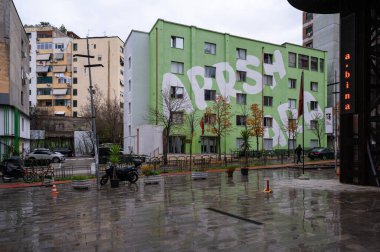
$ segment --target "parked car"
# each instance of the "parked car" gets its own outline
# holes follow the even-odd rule
[[[71,157],[73,156],[73,151],[71,149],[67,148],[56,148],[51,151],[56,152],[63,154],[64,156]]]
[[[324,160],[329,159],[333,159],[334,157],[334,151],[328,148],[318,147],[317,148],[313,148],[308,154],[308,157],[312,160],[319,158],[319,159]]]
[[[65,161],[65,158],[63,154],[51,151],[47,149],[37,149],[26,155],[26,159],[30,161],[35,160],[49,160],[53,162],[57,163]]]

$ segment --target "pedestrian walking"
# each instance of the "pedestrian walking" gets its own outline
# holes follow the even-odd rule
[[[295,152],[297,155],[297,159],[296,164],[298,164],[298,162],[302,163],[301,159],[301,155],[303,150],[300,144],[295,150]]]

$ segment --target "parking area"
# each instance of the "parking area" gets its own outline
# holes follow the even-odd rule
[[[0,189],[0,239],[3,251],[174,251],[324,251],[377,251],[380,247],[380,210],[380,188],[345,185],[338,183],[333,169],[307,170],[306,174],[311,180],[299,180],[300,169],[250,170],[248,177],[241,176],[239,171],[235,171],[234,177],[230,180],[223,172],[210,172],[207,180],[192,181],[190,174],[161,176],[161,183],[157,185],[144,185],[142,177],[135,185],[124,184],[115,190],[107,185],[97,192],[95,183],[90,190],[80,191],[72,189],[70,183],[57,186],[59,194],[53,198],[50,187],[42,187],[7,189]],[[262,193],[265,186],[265,178],[269,178],[272,194]]]

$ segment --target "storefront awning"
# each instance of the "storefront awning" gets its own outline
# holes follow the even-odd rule
[[[49,72],[49,66],[36,66],[36,72],[39,73],[44,73]]]
[[[49,61],[50,59],[51,54],[39,54],[38,56],[37,54],[36,60],[39,61]]]
[[[62,73],[66,72],[67,66],[53,66],[53,72],[58,73]]]
[[[67,93],[67,89],[54,89],[53,91],[53,95],[66,95]]]
[[[64,54],[62,53],[58,53],[54,54],[54,59],[57,60],[63,60],[64,58]]]

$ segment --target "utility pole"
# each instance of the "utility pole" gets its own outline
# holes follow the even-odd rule
[[[88,35],[86,39],[87,47],[87,55],[75,54],[74,53],[73,57],[82,57],[87,58],[87,62],[88,64],[83,66],[89,69],[89,81],[90,103],[91,108],[92,130],[92,140],[94,148],[95,160],[96,179],[97,183],[97,189],[100,190],[99,171],[99,159],[98,146],[96,130],[96,117],[93,98],[93,89],[91,71],[91,67],[105,67],[101,64],[95,64],[91,65],[90,60],[90,58],[94,58],[95,57],[90,55],[89,46]]]

